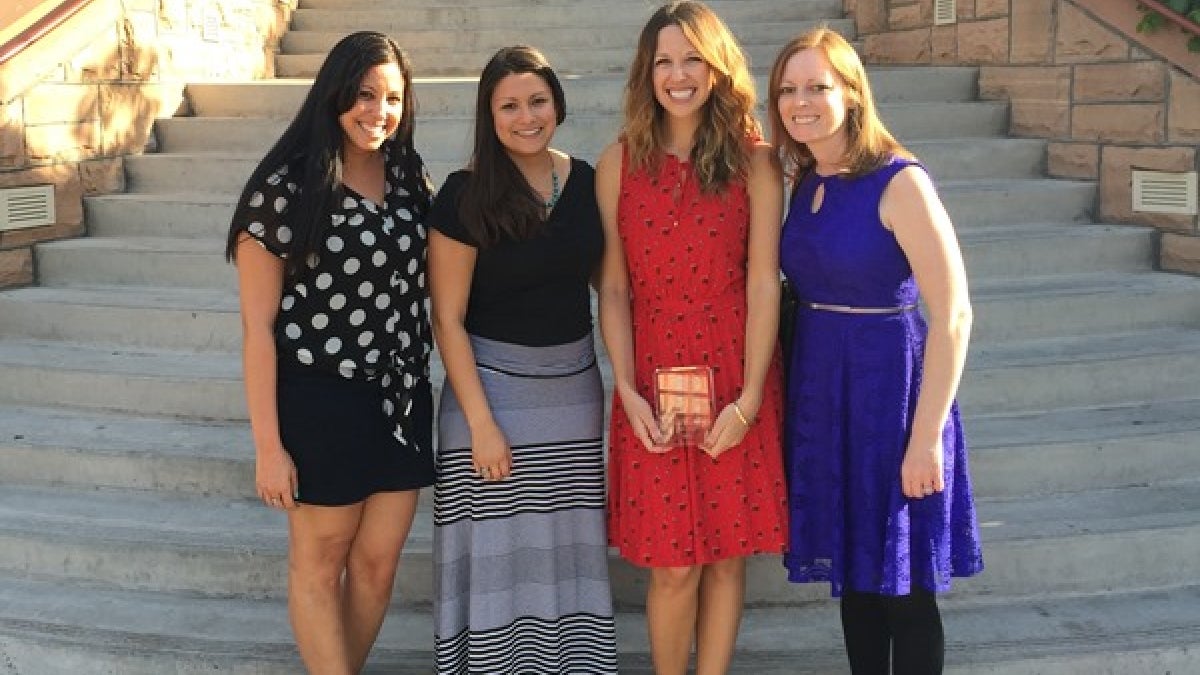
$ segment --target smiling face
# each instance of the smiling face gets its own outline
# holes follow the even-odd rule
[[[847,138],[846,121],[848,111],[852,103],[846,87],[820,49],[805,49],[794,54],[787,61],[780,79],[776,104],[784,129],[793,140],[813,148],[825,146],[838,150],[845,148]],[[840,151],[831,156],[840,156]]]
[[[493,118],[495,135],[510,155],[527,156],[540,154],[548,148],[557,126],[557,113],[551,88],[541,76],[535,73],[511,73],[498,82],[492,94],[490,107]]]
[[[712,93],[713,81],[712,69],[678,25],[669,25],[659,31],[655,52],[652,75],[655,97],[659,104],[669,115],[686,118],[698,115]]]
[[[371,67],[364,74],[353,105],[338,117],[344,134],[343,149],[346,154],[374,152],[397,130],[403,112],[404,84],[399,65],[395,63],[386,63]]]

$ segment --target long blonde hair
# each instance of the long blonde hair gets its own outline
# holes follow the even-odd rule
[[[710,193],[720,190],[731,180],[745,176],[748,169],[748,139],[759,139],[763,133],[753,113],[756,97],[746,58],[733,35],[716,14],[703,3],[692,0],[676,0],[660,7],[650,18],[641,32],[625,89],[623,139],[629,154],[630,171],[641,169],[656,171],[665,149],[663,123],[664,111],[656,99],[653,82],[653,71],[659,31],[669,26],[677,26],[711,68],[713,82],[712,91],[703,109],[703,119],[696,133],[690,157],[702,191]]]
[[[793,140],[784,127],[778,104],[783,73],[789,60],[796,54],[807,49],[817,49],[823,53],[845,89],[847,109],[845,124],[847,144],[844,162],[848,176],[863,175],[884,165],[892,155],[912,159],[913,155],[898,142],[886,128],[878,114],[864,66],[853,48],[841,35],[825,26],[819,26],[795,37],[787,43],[776,58],[771,71],[768,88],[769,98],[767,106],[773,144],[779,153],[789,180],[793,183],[805,174],[816,162],[806,145]]]

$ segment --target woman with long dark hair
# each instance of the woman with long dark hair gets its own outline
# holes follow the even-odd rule
[[[230,228],[226,252],[237,264],[240,287],[245,385],[256,456],[256,489],[264,504],[287,512],[289,536],[289,614],[300,654],[309,672],[340,675],[359,672],[383,622],[399,558],[416,510],[419,489],[433,483],[432,404],[428,373],[431,337],[426,311],[425,218],[432,197],[424,167],[412,145],[414,101],[410,63],[395,42],[380,33],[360,32],[345,37],[330,51],[296,117],[253,172],[239,200]]]
[[[520,45],[498,51],[483,70],[478,87],[473,151],[468,169],[449,175],[431,210],[430,268],[434,329],[447,376],[439,410],[438,482],[435,491],[435,620],[437,672],[462,674],[615,673],[617,665],[604,527],[603,394],[593,344],[589,286],[604,247],[591,166],[549,146],[566,113],[565,97],[557,76],[537,49]]]

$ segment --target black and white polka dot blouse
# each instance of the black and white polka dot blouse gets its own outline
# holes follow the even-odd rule
[[[381,206],[345,187],[343,200],[330,211],[325,239],[318,253],[309,256],[302,274],[286,281],[275,326],[275,339],[279,361],[335,372],[348,379],[372,381],[381,386],[383,412],[395,423],[394,436],[405,444],[404,423],[411,408],[411,391],[421,380],[429,377],[429,360],[432,347],[427,308],[426,263],[427,234],[424,222],[433,192],[420,155],[390,141],[384,144],[386,174],[385,203]],[[285,258],[292,235],[288,215],[289,204],[300,192],[295,166],[285,165],[267,177],[242,206],[241,228],[271,252]]]

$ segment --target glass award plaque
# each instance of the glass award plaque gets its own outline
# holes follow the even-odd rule
[[[713,422],[715,405],[712,368],[708,366],[680,366],[676,367],[660,367],[655,370],[655,392],[656,412],[661,428],[668,436],[664,445],[675,447],[698,447],[708,432]]]

